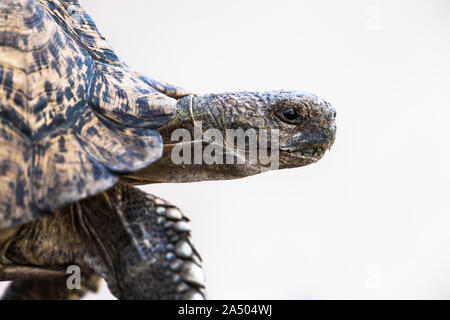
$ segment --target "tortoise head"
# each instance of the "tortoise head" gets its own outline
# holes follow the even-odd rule
[[[178,100],[176,114],[172,120],[159,129],[164,141],[164,152],[162,158],[143,170],[133,175],[133,179],[142,183],[167,182],[183,182],[230,179],[253,175],[267,170],[300,167],[313,163],[322,158],[326,151],[331,148],[335,139],[336,128],[335,121],[336,113],[329,103],[314,95],[298,91],[270,91],[266,92],[247,92],[216,94],[209,94],[201,96],[189,95]]]
[[[298,91],[292,91],[288,92],[276,92],[271,95],[271,100],[267,107],[266,116],[269,121],[269,127],[279,127],[280,142],[279,146],[280,152],[280,168],[287,168],[303,166],[313,163],[321,159],[327,150],[331,149],[335,139],[336,129],[335,119],[336,117],[336,112],[332,106],[326,101],[314,95]]]

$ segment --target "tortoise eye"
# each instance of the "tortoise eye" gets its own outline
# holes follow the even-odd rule
[[[302,119],[301,119],[300,115],[296,109],[292,108],[286,108],[288,109],[284,109],[278,112],[278,117],[279,117],[281,121],[292,124],[298,124],[300,123]]]

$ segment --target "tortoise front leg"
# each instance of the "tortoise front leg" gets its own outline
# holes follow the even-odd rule
[[[200,257],[191,244],[188,220],[177,208],[161,199],[147,194],[136,188],[122,184],[118,184],[106,192],[71,205],[55,213],[23,226],[7,243],[0,258],[0,270],[7,270],[17,279],[32,278],[40,273],[59,272],[69,265],[75,264],[80,266],[82,270],[93,270],[105,279],[112,293],[119,299],[178,299],[203,298],[204,279],[200,264]]]
[[[190,227],[187,219],[179,209],[160,198],[145,193],[137,188],[123,184],[118,185],[102,195],[83,202],[82,207],[84,215],[93,235],[97,238],[98,251],[107,268],[103,273],[112,293],[119,299],[203,299],[204,279],[199,255],[192,245],[190,238]]]

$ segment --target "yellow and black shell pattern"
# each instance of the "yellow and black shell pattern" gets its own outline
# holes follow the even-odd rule
[[[159,133],[155,130],[173,116],[177,98],[185,94],[180,89],[160,83],[131,71],[118,58],[98,31],[95,25],[76,0],[0,0],[0,229],[25,223],[57,209],[64,205],[101,192],[116,183],[120,174],[136,171],[150,164],[161,156],[163,146]]]

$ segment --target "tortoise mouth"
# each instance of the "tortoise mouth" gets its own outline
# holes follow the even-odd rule
[[[312,161],[317,161],[322,158],[327,150],[331,149],[332,143],[331,139],[322,139],[319,141],[310,142],[306,141],[303,141],[297,144],[282,146],[280,148],[281,151],[289,154],[295,157],[298,157]]]
[[[324,153],[327,149],[325,147],[318,145],[310,144],[308,145],[301,146],[287,147],[283,147],[279,148],[283,151],[286,151],[290,153],[300,154],[300,155],[304,157],[311,158],[317,157]]]

